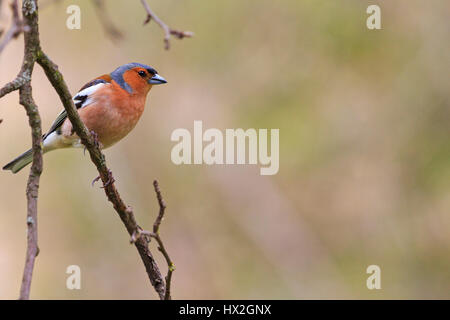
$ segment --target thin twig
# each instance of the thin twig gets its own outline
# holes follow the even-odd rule
[[[175,271],[175,267],[169,255],[159,234],[159,228],[164,217],[166,206],[165,202],[162,196],[159,185],[156,179],[153,183],[160,210],[157,216],[153,225],[153,232],[151,232],[144,230],[139,227],[132,235],[130,239],[130,243],[135,243],[138,239],[143,238],[149,243],[151,238],[153,238],[157,241],[158,245],[158,249],[163,255],[165,259],[168,266],[168,272],[165,278],[166,286],[164,296],[164,300],[171,300],[171,282],[173,271]]]
[[[19,16],[18,1],[19,0],[13,0],[13,1],[10,6],[11,6],[12,16],[12,21],[11,26],[4,36],[2,40],[0,42],[0,53],[3,51],[6,46],[12,39],[17,38],[24,29],[25,28],[22,21]]]
[[[164,245],[159,233],[159,228],[162,221],[163,220],[166,207],[166,203],[162,197],[159,185],[157,180],[154,180],[153,184],[159,205],[160,208],[159,213],[154,223],[153,228],[153,233],[149,234],[157,241],[159,246],[158,249],[164,256],[168,265],[168,272],[166,278],[165,276],[166,283],[165,300],[171,300],[171,295],[170,291],[171,285],[172,274],[175,269],[175,267]]]
[[[8,83],[0,89],[0,98],[14,91],[19,89],[21,87],[26,83],[30,81],[31,81],[31,74],[30,70],[26,69],[22,71],[21,71],[17,77],[12,81]]]
[[[160,225],[164,216],[165,210],[166,208],[166,204],[162,197],[159,185],[157,180],[154,180],[153,184],[154,186],[155,192],[157,196],[158,203],[160,208],[159,213],[154,223],[153,228],[153,232],[158,234]]]
[[[141,2],[147,14],[147,16],[144,22],[144,25],[149,23],[152,19],[163,29],[165,35],[164,38],[165,48],[166,50],[170,49],[170,39],[171,35],[172,35],[179,39],[182,39],[186,37],[189,38],[194,36],[194,33],[190,31],[181,31],[173,29],[172,29],[157,16],[151,9],[149,5],[146,0],[141,0]]]

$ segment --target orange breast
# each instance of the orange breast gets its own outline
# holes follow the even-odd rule
[[[101,88],[91,95],[93,103],[79,110],[80,117],[89,130],[94,131],[97,135],[102,147],[106,148],[114,144],[123,138],[134,128],[142,114],[145,106],[146,94],[131,94],[122,89],[114,81],[112,83]],[[68,136],[72,135],[72,127],[70,121],[66,120],[62,128],[63,135]]]

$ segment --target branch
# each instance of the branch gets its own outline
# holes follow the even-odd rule
[[[153,183],[160,209],[159,213],[154,223],[153,229],[153,233],[150,235],[157,241],[159,246],[158,249],[164,256],[168,265],[168,272],[166,278],[165,276],[166,283],[165,300],[170,300],[171,298],[170,289],[172,274],[175,269],[175,267],[160,237],[159,230],[160,225],[164,217],[166,206],[165,202],[162,197],[158,182],[156,179]]]
[[[42,136],[41,121],[37,105],[35,103],[32,96],[32,90],[30,82],[33,69],[36,59],[36,55],[39,49],[38,27],[37,4],[35,0],[24,0],[22,8],[23,22],[19,20],[17,1],[13,1],[11,7],[13,14],[13,25],[3,40],[1,50],[13,37],[17,36],[19,31],[25,30],[24,43],[24,56],[21,69],[16,79],[4,86],[0,91],[0,98],[15,90],[19,90],[19,97],[20,103],[26,110],[32,134],[32,149],[33,159],[26,188],[27,208],[27,246],[26,257],[21,286],[19,299],[29,299],[32,276],[37,255],[39,251],[37,241],[38,241],[37,224],[37,207],[39,183],[43,167],[42,158]]]
[[[153,183],[160,209],[159,213],[154,223],[153,228],[153,233],[149,234],[157,241],[159,246],[158,249],[164,256],[168,265],[168,272],[166,278],[165,276],[166,283],[165,300],[170,300],[171,298],[170,290],[171,286],[171,282],[172,274],[175,269],[175,267],[167,251],[164,246],[162,239],[160,238],[159,229],[161,223],[164,217],[166,206],[165,202],[162,197],[158,182],[156,179]]]
[[[165,48],[166,50],[170,49],[170,38],[172,35],[178,39],[182,39],[186,37],[189,38],[194,36],[194,33],[189,31],[181,31],[173,29],[172,29],[159,18],[151,9],[146,0],[141,0],[141,2],[144,8],[147,13],[147,17],[145,21],[144,20],[144,25],[149,23],[152,19],[163,29],[165,35],[164,38]]]
[[[36,1],[30,0],[23,0],[22,12],[24,19],[24,24],[27,28],[24,37],[24,58],[21,71],[22,79],[26,79],[29,74],[29,81],[25,82],[20,88],[19,95],[20,104],[24,106],[27,112],[32,133],[32,143],[33,161],[31,166],[26,190],[27,202],[27,250],[26,259],[20,293],[20,299],[29,299],[32,275],[34,269],[35,259],[39,252],[38,245],[37,222],[37,209],[38,193],[40,177],[43,169],[42,150],[42,136],[41,121],[37,105],[35,103],[32,96],[32,90],[30,82],[33,69],[36,59],[36,54],[39,49],[38,21],[37,6]]]
[[[17,38],[24,29],[24,26],[22,21],[19,16],[18,4],[18,0],[14,0],[11,4],[10,6],[12,11],[12,22],[11,26],[3,38],[0,43],[0,53],[3,51],[6,46],[12,39]]]
[[[17,77],[12,81],[8,83],[3,87],[0,90],[0,98],[6,95],[7,94],[19,89],[20,88],[26,83],[30,82],[31,80],[31,73],[29,69],[25,67],[25,69],[21,71]]]
[[[21,286],[19,299],[24,300],[29,299],[32,276],[34,268],[35,260],[39,252],[38,244],[37,215],[37,209],[39,182],[43,167],[41,143],[42,143],[42,138],[41,122],[38,109],[32,97],[32,90],[31,86],[28,82],[20,88],[20,102],[26,109],[29,120],[29,124],[32,130],[32,140],[33,160],[27,184],[26,192],[27,202],[27,248],[26,259]]]
[[[28,228],[26,260],[20,294],[20,299],[29,299],[30,289],[35,260],[39,251],[37,243],[37,206],[39,181],[42,170],[42,136],[41,123],[38,109],[32,97],[31,79],[33,68],[36,62],[42,67],[48,79],[58,94],[76,133],[89,152],[92,161],[98,170],[106,196],[113,206],[126,228],[133,241],[143,262],[150,281],[161,299],[170,299],[170,286],[172,273],[174,268],[159,236],[158,229],[163,217],[165,206],[155,180],[155,189],[160,207],[160,212],[154,226],[154,233],[150,236],[155,238],[159,245],[159,249],[164,255],[169,266],[169,270],[166,279],[166,285],[156,262],[148,246],[148,240],[144,237],[134,237],[142,230],[137,223],[132,209],[125,204],[114,184],[114,180],[111,171],[107,168],[105,158],[101,151],[95,138],[86,128],[73,104],[72,97],[62,76],[57,67],[43,51],[40,46],[38,23],[38,13],[37,0],[23,0],[22,14],[24,18],[23,22],[24,38],[25,45],[23,63],[20,71],[15,79],[0,89],[0,98],[13,91],[19,90],[20,102],[26,109],[32,131],[32,144],[33,160],[28,180],[26,193],[27,197],[27,224]]]
[[[164,300],[171,300],[170,288],[171,284],[171,280],[173,271],[175,271],[175,267],[167,251],[164,246],[163,242],[159,234],[159,228],[162,221],[164,217],[166,206],[165,202],[162,197],[159,185],[156,179],[153,183],[155,192],[157,196],[158,203],[160,208],[159,213],[156,218],[153,227],[153,233],[145,230],[139,229],[132,236],[130,242],[133,243],[139,238],[143,236],[143,235],[148,237],[148,243],[150,238],[154,238],[158,244],[158,249],[163,255],[168,265],[168,272],[165,278],[166,282],[166,287],[164,296]]]
[[[58,94],[72,124],[75,132],[81,140],[90,154],[90,158],[97,168],[100,177],[103,183],[103,187],[106,195],[121,219],[131,237],[139,228],[131,208],[125,204],[115,186],[113,177],[111,171],[107,168],[105,158],[97,145],[95,140],[85,126],[74,107],[72,99],[62,75],[58,70],[58,68],[42,51],[38,56],[38,62],[44,70],[48,79]],[[151,283],[159,295],[160,299],[164,299],[165,289],[165,284],[159,269],[155,260],[149,249],[147,241],[141,237],[134,243],[139,253],[144,264]]]

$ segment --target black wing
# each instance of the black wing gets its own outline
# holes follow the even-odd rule
[[[109,83],[103,79],[96,79],[83,86],[82,88],[78,93],[78,94],[73,97],[74,104],[77,109],[79,109],[85,106],[89,96],[93,91],[89,89],[97,84],[104,83]],[[67,113],[64,109],[57,117],[48,131],[43,137],[44,140],[49,134],[59,129],[64,122],[67,117]]]

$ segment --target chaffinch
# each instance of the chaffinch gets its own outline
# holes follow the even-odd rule
[[[144,110],[146,97],[152,86],[167,83],[163,77],[159,76],[156,70],[146,65],[138,63],[130,63],[119,67],[110,74],[103,75],[87,83],[73,98],[74,103],[79,113],[81,119],[89,130],[95,132],[101,148],[108,148],[126,136],[136,125]],[[47,133],[43,137],[43,153],[57,149],[73,147],[83,147],[79,137],[73,132],[72,125],[68,118],[65,109],[58,116]],[[10,170],[15,174],[32,161],[32,150],[30,149],[3,167],[3,170]]]

